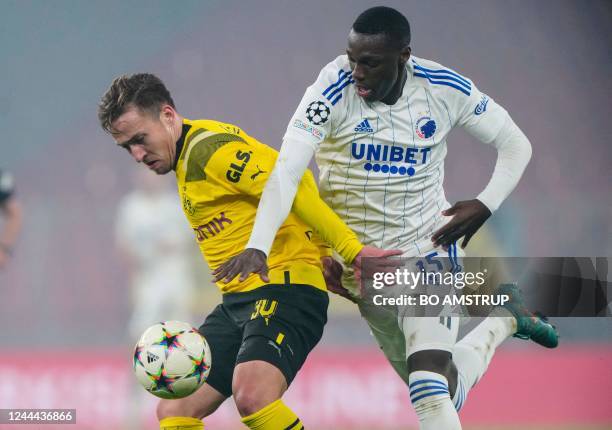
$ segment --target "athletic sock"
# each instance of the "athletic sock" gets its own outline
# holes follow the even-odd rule
[[[457,412],[459,412],[463,406],[467,398],[467,394],[469,391],[469,389],[466,389],[466,384],[464,376],[458,371],[457,382],[457,386],[455,390],[455,393],[452,399],[454,405]]]
[[[200,419],[191,417],[166,417],[160,421],[160,430],[204,430],[204,424]]]
[[[277,430],[281,429],[288,430],[303,430],[304,428],[300,420],[295,413],[284,404],[281,399],[279,399],[253,414],[241,419],[243,423],[253,430]]]
[[[460,430],[461,426],[457,412],[450,398],[447,379],[442,375],[437,373],[426,371],[415,371],[410,373],[409,378],[409,386],[411,401],[419,420],[419,426],[420,430]]]
[[[506,309],[496,308],[489,316],[457,343],[453,352],[453,359],[458,371],[457,387],[453,398],[453,402],[458,411],[464,405],[469,391],[480,379],[487,369],[497,347],[516,331],[516,321]]]

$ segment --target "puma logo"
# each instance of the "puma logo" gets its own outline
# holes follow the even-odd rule
[[[260,169],[258,165],[256,165],[258,172],[257,172],[250,176],[251,180],[255,180],[255,179],[259,174],[264,173],[268,173],[265,171]]]
[[[271,346],[275,349],[276,349],[280,357],[282,358],[282,351],[280,347],[271,340],[269,340],[268,343]]]

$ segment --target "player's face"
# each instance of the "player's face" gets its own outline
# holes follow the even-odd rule
[[[400,49],[390,43],[386,35],[380,34],[373,35],[358,33],[351,30],[348,40],[347,54],[358,94],[368,102],[379,101],[394,103],[403,88],[404,66],[410,55],[410,48]]]
[[[158,174],[165,174],[173,169],[176,149],[176,137],[172,131],[172,124],[176,114],[171,106],[165,105],[161,110],[159,116],[139,109],[135,107],[128,108],[119,118],[112,123],[112,134],[117,144],[127,150],[136,162],[145,164]]]

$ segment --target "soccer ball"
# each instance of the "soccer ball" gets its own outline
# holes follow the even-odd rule
[[[211,364],[211,354],[209,346],[203,336],[188,323],[177,321],[169,321],[153,325],[145,331],[136,345],[133,358],[133,367],[137,380],[150,393],[158,397],[166,399],[175,399],[185,397],[196,391],[206,380],[210,372]]]

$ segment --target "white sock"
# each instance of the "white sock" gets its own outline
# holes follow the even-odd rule
[[[516,331],[516,321],[506,309],[496,308],[489,316],[457,343],[453,352],[453,359],[458,371],[458,379],[453,401],[456,408],[460,410],[466,400],[468,392],[480,379],[487,369],[497,347]]]
[[[460,373],[458,373],[457,382],[457,386],[455,390],[455,393],[452,399],[455,408],[458,413],[463,406],[467,398],[467,394],[469,391],[469,389],[466,389],[467,384],[466,384],[464,376]]]
[[[447,379],[442,375],[437,373],[426,371],[415,371],[410,373],[409,378],[409,387],[411,400],[420,423],[419,430],[461,430],[461,426],[457,412],[450,398]]]

